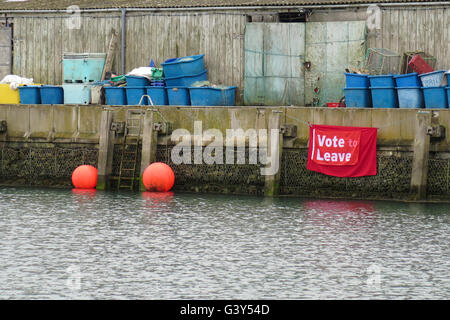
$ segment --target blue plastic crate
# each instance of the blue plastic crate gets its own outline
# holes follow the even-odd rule
[[[346,88],[369,88],[370,84],[369,79],[367,74],[360,74],[344,73],[346,78]]]
[[[231,86],[226,88],[204,87],[189,87],[190,95],[191,105],[196,106],[235,106],[235,96],[236,86]]]
[[[447,101],[448,99],[448,106],[446,107],[450,108],[450,86],[448,87],[446,87]]]
[[[45,85],[40,87],[40,91],[41,101],[42,104],[63,104],[64,102],[64,91],[62,87],[60,86],[53,86]]]
[[[189,75],[202,73],[205,69],[204,62],[204,53],[199,55],[187,56],[185,57],[168,59],[163,63],[161,63],[164,73],[165,77],[176,77],[185,75]]]
[[[41,104],[40,87],[41,86],[34,86],[30,85],[32,86],[21,86],[17,89],[19,89],[20,101],[21,104]]]
[[[369,88],[343,88],[344,91],[346,107],[351,108],[370,108],[371,106],[371,93]]]
[[[127,87],[134,87],[139,86],[143,87],[151,85],[150,84],[150,80],[147,79],[147,78],[139,76],[127,75],[126,74],[126,79]]]
[[[144,98],[141,97],[147,94],[146,87],[138,86],[127,86],[126,88],[127,104],[130,105],[148,105],[148,100],[145,96]]]
[[[419,75],[421,82],[423,87],[439,87],[443,79],[444,75],[446,71],[444,70],[438,70],[440,71],[436,71]]]
[[[423,86],[418,76],[418,73],[414,72],[416,73],[412,73],[400,75],[395,75],[394,77],[396,84],[397,87],[419,87]]]
[[[91,95],[91,91],[92,85],[86,84],[65,84],[61,87],[63,87],[64,93],[64,104],[79,104],[86,105],[90,103]]]
[[[146,92],[148,96],[150,96],[151,99],[153,103],[153,105],[167,105],[169,104],[168,99],[167,92],[165,87],[155,86],[150,86],[146,87]]]
[[[375,75],[373,76],[368,76],[369,81],[370,83],[370,87],[395,87],[393,75]]]
[[[446,87],[423,87],[423,91],[425,103],[425,108],[433,108],[431,109],[438,108],[436,109],[448,108],[448,101],[447,96]]]
[[[127,99],[126,94],[125,87],[104,87],[105,92],[106,104],[109,105],[127,105]]]
[[[185,105],[191,105],[190,100],[189,88],[185,87],[167,87],[166,86],[169,104],[170,105],[182,106]]]
[[[194,83],[198,81],[207,81],[207,72],[206,70],[198,74],[187,75],[174,77],[165,78],[165,82],[167,87],[189,87]]]
[[[398,102],[397,93],[394,87],[373,87],[374,88],[371,88],[372,108],[398,108]]]
[[[63,53],[63,78],[65,83],[87,82],[91,82],[100,81],[104,66],[105,65],[106,55],[105,53]]]
[[[397,91],[399,106],[399,108],[424,108],[425,105],[424,100],[422,88],[417,86],[418,87],[396,87]]]

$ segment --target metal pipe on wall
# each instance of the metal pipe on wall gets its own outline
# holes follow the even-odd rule
[[[125,53],[126,45],[126,15],[127,9],[122,8],[124,9],[121,9],[121,75],[125,74],[125,64],[126,62],[125,57],[126,51]]]

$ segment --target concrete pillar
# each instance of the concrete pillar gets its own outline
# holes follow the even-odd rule
[[[98,170],[97,190],[108,190],[110,187],[110,178],[112,174],[113,155],[114,147],[115,132],[111,130],[111,126],[113,118],[112,111],[110,110],[103,110],[101,116],[99,134]]]
[[[281,163],[283,147],[283,136],[280,129],[280,117],[281,111],[273,110],[269,116],[269,120],[267,136],[267,151],[268,161],[265,170],[265,182],[264,195],[270,197],[277,196],[279,193],[280,176],[281,168]],[[276,130],[278,134],[272,136],[272,130]]]
[[[415,136],[413,148],[414,154],[412,168],[410,192],[412,198],[417,200],[426,198],[427,177],[428,169],[428,164],[430,144],[430,137],[427,133],[427,129],[431,124],[432,113],[429,111],[418,111],[415,126]]]
[[[153,124],[154,122],[154,114],[153,110],[146,110],[144,117],[143,129],[142,144],[141,162],[140,169],[140,191],[146,191],[145,187],[142,181],[142,177],[145,170],[151,163],[156,162],[157,139],[158,133],[154,128]]]

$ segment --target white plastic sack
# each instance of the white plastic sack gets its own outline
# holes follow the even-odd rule
[[[444,86],[445,87],[449,86],[448,81],[448,77],[450,77],[450,70],[449,70],[445,72],[444,75],[444,76],[440,84],[440,86]]]
[[[6,75],[0,82],[0,84],[10,84],[10,88],[13,90],[16,90],[21,84],[24,85],[32,85],[33,83],[33,78],[26,78],[14,75]]]
[[[138,67],[140,68],[136,68],[129,72],[127,75],[138,76],[144,77],[150,80],[152,79],[152,67]]]

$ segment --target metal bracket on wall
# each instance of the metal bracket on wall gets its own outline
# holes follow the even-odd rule
[[[427,129],[427,135],[430,135],[432,139],[433,138],[440,140],[444,138],[445,138],[446,134],[445,127],[444,127],[441,125],[435,125],[433,126],[428,126]]]
[[[153,129],[159,133],[157,134],[164,135],[168,135],[172,133],[173,129],[172,123],[168,122],[159,122],[153,124]]]
[[[122,134],[124,133],[125,123],[126,122],[112,122],[111,125],[111,131],[115,131],[117,135],[118,134]]]
[[[297,137],[297,126],[295,125],[290,125],[286,124],[281,126],[280,131],[283,135],[285,137],[293,138]]]
[[[7,124],[6,120],[1,120],[0,123],[0,133],[5,133],[7,130]]]

